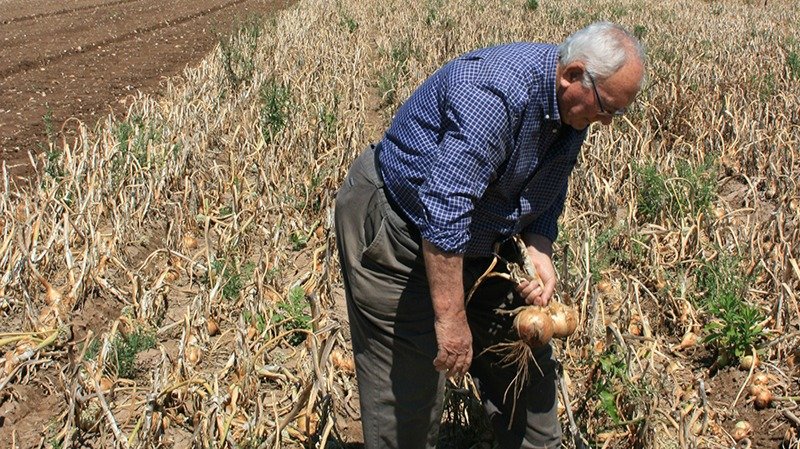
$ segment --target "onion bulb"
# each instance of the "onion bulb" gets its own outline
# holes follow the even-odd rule
[[[553,336],[557,338],[564,338],[572,335],[577,327],[578,318],[576,311],[572,308],[566,307],[557,302],[551,302],[547,308],[550,313],[550,317],[553,323]]]
[[[516,315],[514,322],[514,326],[520,338],[532,348],[537,348],[546,345],[552,339],[554,331],[554,326],[553,321],[547,313],[542,308],[536,307],[526,307]]]
[[[751,434],[753,430],[752,426],[749,422],[745,421],[738,421],[735,425],[731,435],[737,443],[738,442],[747,437]]]
[[[209,336],[215,336],[220,333],[219,332],[219,326],[216,321],[212,318],[208,318],[206,322],[207,329]]]
[[[767,386],[763,385],[751,385],[750,390],[750,394],[754,399],[754,404],[756,409],[763,409],[769,407],[772,403],[774,399],[772,393]]]
[[[751,355],[746,355],[739,358],[740,367],[744,370],[750,370],[754,366],[758,366],[759,361],[757,356]]]

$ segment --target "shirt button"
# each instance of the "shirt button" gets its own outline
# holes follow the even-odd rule
[[[549,115],[545,115],[544,118],[548,120],[550,119],[550,116]]]
[[[558,131],[557,127],[556,129],[555,127],[552,131],[553,134],[556,134]]]

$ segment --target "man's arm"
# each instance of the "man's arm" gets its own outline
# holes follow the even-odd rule
[[[465,374],[469,368],[472,358],[472,337],[467,320],[465,308],[463,281],[463,255],[443,252],[423,238],[423,252],[435,316],[435,327],[438,349],[438,353],[433,363],[437,371],[446,371],[449,376],[460,376]]]
[[[554,266],[552,260],[552,242],[548,237],[538,234],[526,233],[522,236],[526,245],[528,254],[534,267],[542,282],[542,286],[535,282],[526,282],[524,281],[517,286],[517,292],[525,299],[526,303],[542,306],[547,305],[551,298],[555,289],[556,283],[556,275]]]

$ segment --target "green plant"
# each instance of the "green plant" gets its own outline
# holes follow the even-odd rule
[[[254,313],[248,310],[244,310],[243,315],[244,321],[254,326],[260,335],[265,331],[268,322],[266,318],[262,314],[258,313]]]
[[[306,311],[308,305],[305,297],[305,293],[302,287],[298,286],[290,290],[285,300],[278,303],[276,313],[274,317],[283,329],[288,331],[293,330],[311,330],[311,316]],[[303,342],[306,338],[306,332],[294,332],[289,337],[289,342],[295,346]]]
[[[640,241],[642,237],[632,233],[627,224],[622,223],[621,225],[608,228],[604,230],[591,241],[590,250],[592,280],[596,282],[600,280],[602,272],[614,266],[633,270],[645,256],[645,248]]]
[[[389,106],[395,104],[397,100],[396,92],[399,76],[394,70],[388,70],[381,73],[378,80],[378,88],[382,101],[382,105]]]
[[[117,142],[117,148],[111,159],[111,167],[115,184],[124,178],[131,166],[136,165],[142,168],[150,168],[150,164],[153,162],[149,156],[148,148],[152,145],[159,143],[162,137],[161,126],[152,122],[145,122],[144,117],[137,114],[133,114],[123,121],[117,124],[113,131],[114,136]]]
[[[93,339],[88,342],[84,354],[85,360],[94,360],[99,353],[100,347],[100,340],[96,339]]]
[[[58,150],[57,151],[53,145],[52,149],[45,149],[45,155],[46,159],[45,164],[45,173],[52,178],[59,181],[66,173],[65,169],[62,164],[61,158],[62,152]]]
[[[529,10],[534,11],[538,9],[539,8],[539,4],[538,0],[526,0],[526,8]]]
[[[592,383],[587,395],[587,401],[577,413],[581,414],[587,411],[586,405],[592,404],[589,412],[594,421],[593,426],[599,429],[608,429],[623,426],[639,427],[645,425],[646,405],[646,398],[650,397],[649,387],[642,378],[635,378],[630,375],[630,368],[623,352],[615,345],[611,345],[592,362],[593,367],[590,376]]]
[[[251,262],[246,263],[238,267],[234,264],[229,264],[223,260],[214,260],[211,265],[214,275],[212,278],[212,282],[216,283],[217,276],[222,276],[223,279],[221,292],[223,297],[228,300],[234,300],[238,298],[240,292],[244,286],[252,277],[255,268],[255,264]]]
[[[136,373],[136,369],[135,364],[136,360],[136,356],[139,352],[154,348],[156,344],[155,334],[138,328],[137,330],[124,336],[115,339],[112,352],[112,360],[115,360],[118,376],[125,378],[132,378]]]
[[[271,142],[277,134],[281,132],[286,126],[288,122],[288,118],[291,107],[291,99],[289,89],[274,79],[269,79],[261,88],[260,93],[260,97],[262,104],[260,112],[260,117],[261,132],[263,137],[266,142]]]
[[[589,378],[591,383],[583,404],[578,410],[578,415],[586,414],[586,420],[593,421],[591,425],[595,430],[610,429],[626,426],[636,429],[646,425],[647,401],[651,394],[649,385],[641,378],[631,376],[627,358],[617,345],[611,345],[601,353],[593,357],[592,368]]]
[[[646,35],[647,31],[647,30],[646,26],[640,25],[635,25],[633,29],[633,34],[636,38],[640,40]]]
[[[305,248],[308,242],[308,236],[298,231],[294,231],[290,236],[290,240],[292,245],[292,250],[297,251],[301,249]]]
[[[354,33],[358,29],[359,25],[357,21],[353,18],[343,12],[339,12],[342,16],[340,20],[340,24],[343,28],[347,29],[350,34]]]
[[[739,261],[736,257],[720,254],[717,259],[702,266],[697,275],[697,301],[710,315],[710,321],[706,324],[704,342],[710,345],[716,354],[716,366],[723,367],[735,362],[742,356],[750,353],[765,337],[761,324],[764,318],[761,311],[743,300],[750,279],[739,272]]]
[[[677,217],[700,212],[707,212],[710,208],[716,195],[716,165],[712,162],[707,162],[694,166],[687,162],[681,161],[676,166],[677,176],[672,178],[661,172],[654,163],[633,166],[637,175],[639,186],[637,198],[637,213],[648,221],[655,221],[664,213]]]
[[[790,51],[787,56],[787,60],[786,61],[789,68],[789,72],[791,77],[795,79],[800,79],[800,57],[795,51]]]
[[[411,56],[415,54],[410,38],[406,38],[395,43],[387,54],[382,52],[384,55],[388,56],[391,63],[388,67],[379,74],[378,81],[378,90],[381,97],[383,106],[393,106],[398,100],[396,92],[402,78],[408,75],[408,62]]]
[[[49,105],[46,105],[46,112],[42,117],[44,124],[45,128],[45,132],[49,141],[47,142],[54,143],[56,134],[53,119],[53,112]]]
[[[322,103],[318,108],[318,113],[319,127],[323,135],[329,137],[335,135],[336,130],[337,116],[336,112],[338,105],[338,95],[334,100],[334,104],[331,108]]]
[[[600,403],[600,407],[608,416],[614,424],[619,424],[622,420],[619,412],[617,408],[617,396],[624,393],[624,387],[628,380],[627,367],[624,359],[613,351],[606,351],[599,357],[598,364],[598,375],[593,386],[593,391]]]
[[[111,346],[106,363],[112,363],[118,376],[129,379],[134,377],[136,373],[136,357],[139,352],[154,348],[156,345],[155,333],[141,328],[137,328],[133,332],[123,335],[118,334],[111,342]],[[101,345],[99,339],[94,339],[89,342],[84,354],[85,360],[95,360],[100,353]]]
[[[616,21],[625,16],[629,13],[629,9],[623,6],[615,5],[611,7],[610,11],[610,15],[612,19]]]
[[[261,36],[263,32],[263,20],[257,16],[251,16],[242,22],[237,32],[230,36],[225,37],[219,36],[219,42],[223,67],[226,78],[233,89],[237,89],[242,85],[252,80],[256,65],[255,58]]]

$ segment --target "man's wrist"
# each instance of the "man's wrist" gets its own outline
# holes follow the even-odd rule
[[[541,234],[531,233],[527,233],[523,235],[523,240],[528,248],[532,248],[537,251],[545,254],[549,257],[552,257],[552,247],[553,243],[551,239],[546,236]]]

